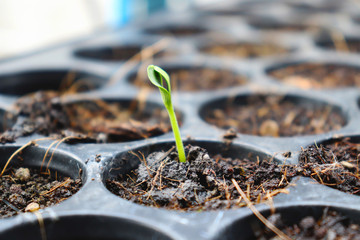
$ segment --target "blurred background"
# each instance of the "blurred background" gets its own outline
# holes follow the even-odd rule
[[[59,1],[37,0],[28,1],[20,0],[0,0],[0,59],[12,57],[66,41],[88,35],[97,31],[108,29],[118,28],[130,22],[145,18],[156,11],[165,9],[173,11],[182,11],[194,6],[205,5],[220,1],[218,0],[111,0],[63,0]]]

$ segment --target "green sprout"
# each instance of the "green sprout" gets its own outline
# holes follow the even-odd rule
[[[186,162],[186,158],[184,149],[175,113],[172,103],[171,96],[171,89],[170,78],[168,74],[164,70],[157,66],[149,65],[147,71],[148,77],[152,84],[159,88],[162,99],[165,106],[167,110],[170,120],[175,139],[177,149],[180,162]]]

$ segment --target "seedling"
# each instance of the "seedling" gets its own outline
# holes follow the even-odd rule
[[[170,78],[168,74],[164,70],[157,66],[149,65],[147,71],[148,77],[152,84],[159,88],[162,99],[169,116],[172,128],[174,135],[180,163],[181,162],[186,162],[186,158],[182,140],[181,137],[177,121],[171,98],[171,89]]]

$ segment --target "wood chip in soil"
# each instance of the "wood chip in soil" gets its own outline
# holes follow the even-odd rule
[[[225,105],[210,109],[205,113],[204,117],[207,122],[223,129],[235,128],[238,132],[252,135],[277,137],[282,136],[295,136],[325,133],[332,130],[337,130],[344,126],[346,121],[338,111],[330,106],[323,106],[319,105],[292,101],[288,100],[281,96],[264,96],[259,95],[248,97],[242,101],[230,102]]]
[[[80,137],[79,141],[86,142],[121,142],[142,139],[160,135],[169,131],[171,127],[167,115],[166,110],[161,108],[146,111],[145,105],[135,101],[129,107],[115,102],[111,103],[100,100],[81,101],[77,103],[69,104],[62,104],[62,97],[59,92],[51,91],[41,91],[23,97],[17,100],[14,106],[16,114],[12,118],[17,120],[13,126],[2,134],[0,138],[3,142],[12,141],[21,136],[29,135],[33,133],[60,138],[71,136]]]
[[[214,55],[221,56],[237,57],[244,58],[253,58],[270,56],[274,55],[283,54],[290,51],[278,45],[262,43],[257,44],[255,43],[237,43],[235,44],[221,44],[205,47],[201,49],[202,52]]]
[[[221,155],[210,157],[205,149],[195,146],[186,146],[188,160],[186,163],[179,163],[176,151],[166,154],[163,152],[155,152],[150,154],[137,168],[125,175],[121,175],[114,179],[109,179],[106,184],[108,189],[115,194],[136,203],[154,207],[160,207],[168,209],[173,209],[185,211],[196,211],[237,208],[247,205],[239,199],[239,194],[233,185],[231,179],[235,179],[245,193],[249,196],[250,200],[256,203],[264,202],[277,194],[281,192],[287,192],[284,189],[296,174],[295,168],[292,166],[274,164],[271,160],[259,159],[259,162],[253,162],[246,158],[242,159],[234,159],[222,157]]]
[[[171,81],[171,85],[172,91],[197,91],[214,90],[226,88],[230,87],[234,87],[242,85],[246,83],[246,77],[236,74],[228,70],[215,69],[207,68],[178,68],[174,69],[166,69],[170,77]],[[147,77],[143,74],[139,74],[130,80],[134,85],[140,88],[145,87],[155,89],[155,87],[151,85]]]
[[[281,230],[288,236],[292,239],[315,239],[320,240],[337,239],[356,240],[360,239],[360,225],[347,217],[342,215],[336,211],[325,208],[322,215],[319,219],[312,216],[308,216],[303,218],[297,223],[291,225],[286,223],[293,220],[289,219],[282,219],[281,214],[275,214],[269,217],[268,220]],[[276,240],[280,238],[273,235],[275,234],[268,229],[263,230],[255,232],[256,238],[258,240],[263,240],[267,239]]]
[[[331,64],[309,63],[305,63],[301,64],[291,65],[268,71],[269,75],[277,79],[286,84],[298,87],[304,89],[316,89],[348,87],[360,87],[360,68],[355,67],[351,66]]]
[[[345,139],[339,140],[332,143],[317,145],[312,145],[308,147],[301,152],[299,161],[303,172],[302,174],[307,177],[310,177],[322,184],[339,190],[348,193],[360,196],[360,182],[359,165],[360,143],[352,142],[350,139],[346,138]]]
[[[54,205],[69,198],[79,190],[82,184],[81,178],[75,180],[61,175],[60,173],[51,172],[51,176],[47,174],[41,174],[39,169],[27,168],[11,168],[6,170],[3,176],[0,177],[0,218],[3,218],[13,216],[21,212],[25,212],[26,208],[30,209],[37,206],[41,209]]]

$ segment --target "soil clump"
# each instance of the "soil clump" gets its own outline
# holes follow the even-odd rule
[[[146,159],[143,159],[138,168],[125,175],[121,175],[116,179],[107,180],[107,188],[114,193],[121,197],[137,203],[149,206],[188,211],[197,211],[234,208],[238,207],[245,206],[245,202],[241,202],[240,195],[231,183],[231,179],[235,179],[251,201],[258,203],[271,199],[271,197],[283,191],[296,173],[295,167],[284,165],[278,165],[270,160],[260,159],[257,163],[246,158],[242,159],[234,159],[222,157],[221,155],[210,157],[205,149],[195,146],[186,146],[187,157],[187,162],[183,163],[178,162],[178,157],[176,151],[166,152],[157,152],[151,153]]]

